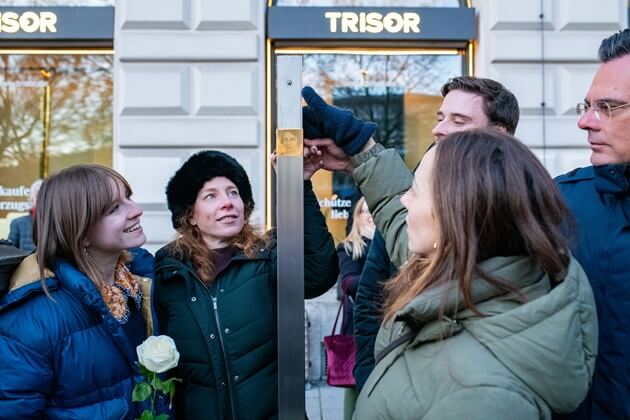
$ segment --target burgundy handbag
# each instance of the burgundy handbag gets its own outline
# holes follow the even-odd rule
[[[328,385],[338,387],[356,387],[356,382],[353,373],[356,357],[356,348],[353,336],[339,334],[335,335],[336,327],[340,314],[344,306],[345,298],[345,293],[339,307],[333,327],[332,334],[324,337],[324,345],[326,350],[327,360],[327,381]]]

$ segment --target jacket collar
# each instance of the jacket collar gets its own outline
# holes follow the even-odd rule
[[[56,263],[53,271],[46,269],[45,272],[47,289],[52,292],[62,286],[80,301],[101,315],[113,334],[118,334],[122,331],[117,321],[112,317],[94,283],[84,274],[68,262],[63,260]],[[35,295],[44,293],[40,280],[36,254],[32,254],[23,260],[13,273],[10,282],[10,292],[0,300],[0,311],[5,309],[14,304]],[[147,329],[147,335],[151,335],[153,331],[153,320],[151,304],[151,296],[152,282],[150,278],[133,275],[143,292],[143,301],[141,310]]]
[[[413,329],[420,332],[422,342],[437,339],[445,334],[450,335],[448,331],[456,332],[459,328],[453,328],[453,324],[460,320],[475,316],[473,312],[465,308],[464,299],[455,281],[451,281],[442,285],[430,288],[423,292],[397,313],[396,320],[403,321]],[[512,256],[510,257],[494,257],[480,263],[481,270],[488,274],[501,279],[517,289],[522,290],[528,286],[538,282],[546,275],[532,257],[523,256]],[[471,296],[474,303],[479,307],[485,303],[506,294],[484,280],[475,277],[471,283]],[[439,321],[440,309],[445,316]]]
[[[183,259],[172,251],[171,244],[169,244],[158,250],[155,257],[156,261],[156,274],[165,270],[169,270],[173,273],[186,271],[197,277],[195,269],[191,261],[187,259]],[[258,254],[253,257],[247,257],[242,251],[237,250],[233,255],[228,266],[237,261],[265,260],[269,258],[271,245],[261,249]],[[173,276],[166,276],[165,279],[173,278]]]
[[[612,194],[630,194],[630,184],[629,180],[630,176],[630,164],[626,163],[621,164],[593,166],[595,183],[595,188],[597,192],[603,194],[607,193]]]

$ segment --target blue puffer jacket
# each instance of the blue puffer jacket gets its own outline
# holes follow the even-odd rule
[[[48,418],[53,419],[129,419],[138,417],[138,412],[131,400],[134,378],[138,375],[136,362],[137,357],[120,324],[112,317],[94,284],[82,273],[68,262],[58,262],[45,282],[54,301],[46,296],[39,282],[35,254],[26,258],[17,269],[12,278],[12,290],[0,300],[0,419]],[[152,317],[149,303],[151,280],[147,278],[137,278],[144,294],[142,311],[148,330],[152,327]],[[134,250],[136,264],[131,271],[149,274],[152,269],[152,258],[146,251]]]
[[[591,391],[577,412],[562,418],[576,419],[630,419],[630,325],[628,318],[630,311],[630,164],[581,168],[559,177],[556,181],[577,222],[577,241],[573,244],[572,251],[588,276],[595,298],[599,323],[599,350],[594,373]]]

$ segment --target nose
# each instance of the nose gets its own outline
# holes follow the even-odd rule
[[[231,197],[225,195],[222,197],[221,208],[224,209],[228,209],[234,207]]]
[[[597,118],[592,108],[589,108],[579,119],[577,124],[580,129],[587,130],[599,130],[601,122]]]
[[[133,200],[129,200],[131,204],[131,206],[129,214],[129,219],[133,219],[142,216],[143,212],[143,211],[139,205],[134,201]]]
[[[440,140],[444,138],[448,133],[446,129],[446,125],[444,120],[437,122],[437,123],[432,130],[432,134],[436,140]]]
[[[409,202],[408,194],[409,196],[409,191],[408,191],[404,193],[400,200],[401,204],[408,210],[409,210]]]

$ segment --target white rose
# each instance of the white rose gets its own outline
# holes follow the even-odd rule
[[[152,372],[161,373],[177,366],[179,359],[179,355],[174,341],[171,337],[164,335],[158,336],[150,336],[140,345],[136,348],[139,361],[145,368]]]

